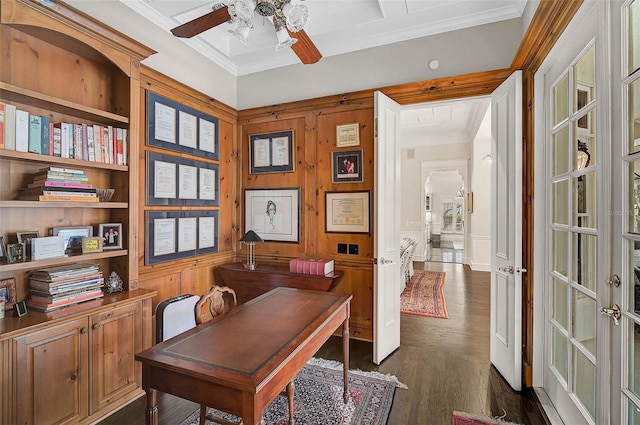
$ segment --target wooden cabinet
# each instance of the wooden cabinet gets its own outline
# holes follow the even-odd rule
[[[143,394],[141,387],[141,368],[134,358],[135,354],[151,346],[151,299],[157,293],[146,290],[135,290],[109,295],[97,302],[98,306],[86,310],[70,308],[66,317],[51,320],[47,314],[32,312],[20,319],[8,317],[0,321],[0,350],[6,357],[0,389],[2,393],[0,424],[42,425],[47,424],[85,424],[93,422]],[[21,319],[26,319],[29,326],[21,327]]]

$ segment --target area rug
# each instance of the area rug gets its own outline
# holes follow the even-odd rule
[[[489,417],[480,415],[476,415],[462,412],[457,412],[453,412],[452,419],[452,425],[520,425],[512,422],[507,422],[502,419],[502,417],[494,418]]]
[[[445,272],[439,272],[416,270],[401,295],[401,313],[414,315],[425,316],[440,318],[448,318],[443,289],[445,281]]]
[[[391,408],[396,387],[407,388],[396,377],[375,372],[365,372],[358,370],[349,370],[349,401],[346,405],[343,400],[343,376],[342,363],[316,358],[310,360],[294,379],[295,390],[294,401],[294,418],[297,425],[386,425]],[[264,417],[267,425],[288,425],[289,412],[286,397],[278,396],[265,412]],[[179,425],[197,425],[199,421],[199,408],[185,420]],[[210,409],[214,411],[215,415],[231,421],[238,421],[238,417]]]

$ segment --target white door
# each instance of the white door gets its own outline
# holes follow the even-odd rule
[[[522,137],[522,78],[521,71],[516,71],[495,90],[491,97],[492,141],[492,251],[491,284],[490,345],[490,361],[515,390],[521,390],[522,359],[521,334],[522,310]]]
[[[609,78],[605,21],[607,2],[594,1],[584,3],[536,76],[536,84],[542,86],[545,112],[538,119],[545,124],[540,130],[544,153],[535,161],[545,166],[535,169],[544,179],[536,190],[544,207],[544,220],[535,223],[536,233],[545,239],[536,243],[535,256],[544,257],[541,268],[536,267],[536,286],[543,294],[544,320],[535,324],[543,328],[543,351],[539,352],[543,360],[543,389],[563,422],[567,424],[620,424],[620,404],[612,408],[610,382],[622,379],[619,371],[620,349],[611,344],[612,321],[599,310],[610,305],[612,292],[606,280],[612,269],[613,251],[617,249],[612,224],[616,220],[611,200],[614,192],[621,190],[612,177],[620,172],[610,168],[612,164],[610,131],[612,119],[608,102]]]
[[[390,354],[400,346],[400,296],[401,292],[400,259],[400,153],[399,140],[401,106],[377,90],[374,95],[374,111],[376,123],[374,146],[375,169],[373,210],[374,214],[374,256],[376,260],[374,266],[374,284],[373,361],[378,365]]]

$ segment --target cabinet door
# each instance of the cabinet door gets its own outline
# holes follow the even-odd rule
[[[69,424],[78,422],[87,417],[87,334],[87,319],[80,319],[25,336],[14,338],[15,362],[15,380],[16,423],[27,425]]]
[[[91,380],[90,415],[94,413],[133,391],[141,386],[141,374],[134,358],[134,354],[142,350],[141,335],[142,331],[141,308],[141,303],[136,303],[98,314],[90,317],[90,355]]]

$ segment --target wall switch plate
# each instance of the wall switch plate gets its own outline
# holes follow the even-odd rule
[[[347,254],[348,252],[348,247],[346,243],[338,243],[337,246],[337,253],[340,254]]]
[[[358,255],[359,253],[359,245],[357,244],[349,244],[348,247],[348,254],[353,255]]]

